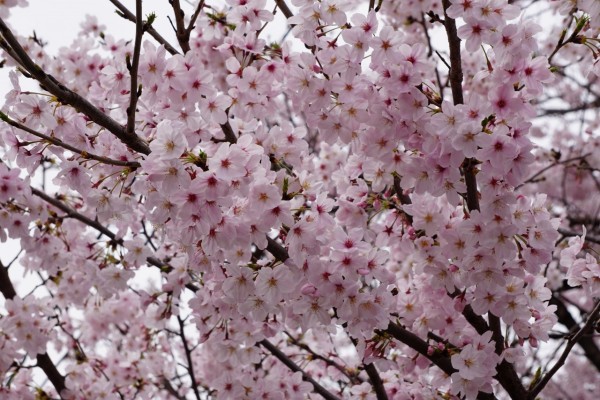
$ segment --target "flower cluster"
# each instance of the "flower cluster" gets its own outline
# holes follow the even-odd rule
[[[573,49],[584,73],[597,55],[583,17],[556,39],[546,33],[519,1],[487,0],[372,2],[367,12],[352,0],[278,1],[275,13],[264,0],[229,0],[222,6],[202,2],[188,14],[171,1],[180,50],[156,34],[149,14],[134,42],[115,38],[93,17],[87,17],[75,42],[50,58],[39,40],[12,39],[1,10],[15,1],[0,6],[2,45],[9,66],[17,66],[1,115],[0,140],[0,241],[17,240],[22,251],[16,267],[42,279],[30,294],[14,289],[8,272],[0,274],[5,313],[0,319],[0,394],[15,397],[27,391],[31,359],[50,379],[39,390],[65,398],[313,398],[430,398],[535,397],[545,388],[550,398],[561,398],[560,385],[529,375],[549,358],[527,357],[552,339],[563,339],[556,323],[585,334],[587,315],[574,320],[566,301],[597,317],[593,302],[600,292],[600,268],[592,250],[578,259],[586,238],[599,231],[592,191],[598,188],[598,155],[585,146],[600,147],[600,141],[573,134],[571,125],[552,139],[552,152],[537,146],[533,139],[543,133],[536,115],[555,102],[573,103],[573,112],[589,110],[595,103],[577,104],[583,93],[595,93],[592,80],[575,93],[553,58],[587,42],[592,54]],[[283,14],[290,26],[289,41],[269,43],[264,32]],[[39,79],[43,94],[21,90],[22,79]],[[588,355],[599,349],[592,339],[579,343]],[[64,360],[53,373],[51,360],[58,352]],[[580,8],[593,16],[595,5],[580,1]],[[563,174],[543,175],[554,167]]]

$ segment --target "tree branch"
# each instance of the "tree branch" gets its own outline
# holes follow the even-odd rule
[[[138,71],[141,48],[141,44],[144,28],[144,24],[142,16],[142,0],[136,0],[136,16],[134,49],[130,71],[130,99],[129,106],[127,110],[127,123],[126,130],[129,135],[135,135],[135,124],[136,108],[138,97]]]
[[[583,350],[585,355],[588,359],[596,368],[600,373],[600,350],[593,337],[584,335],[580,337],[578,343]],[[579,325],[572,316],[565,305],[560,299],[553,295],[550,300],[549,304],[558,306],[557,307],[556,315],[558,316],[558,322],[566,327],[571,332],[577,329]]]
[[[322,386],[303,370],[286,355],[274,345],[266,339],[265,339],[257,343],[262,346],[289,368],[291,370],[295,372],[300,372],[304,380],[312,384],[315,392],[319,394],[327,400],[341,400],[336,396],[334,395]]]
[[[164,38],[151,26],[148,26],[146,29],[149,34],[159,43],[163,45],[168,52],[173,55],[180,53]],[[108,0],[121,12],[120,16],[126,19],[135,23],[136,21],[136,16],[123,5],[120,1],[116,0]]]
[[[429,345],[425,341],[403,327],[391,321],[386,331],[399,341],[403,343],[431,361],[435,365],[441,369],[445,373],[449,376],[456,372],[456,371],[451,364],[449,357],[436,353],[428,354]]]
[[[61,394],[66,388],[65,381],[65,377],[60,374],[55,365],[47,353],[37,354],[37,366],[42,369],[50,381],[61,398],[64,398]],[[0,262],[0,291],[5,298],[6,299],[14,299],[17,295],[8,273],[8,269]]]
[[[144,154],[149,154],[150,150],[147,144],[136,135],[131,135],[127,133],[124,127],[104,113],[83,97],[69,89],[58,81],[51,75],[45,73],[28,55],[15,37],[2,18],[0,18],[0,32],[4,40],[0,40],[0,46],[10,54],[14,54],[18,57],[15,59],[21,66],[26,71],[35,79],[39,82],[42,88],[56,97],[60,102],[71,106],[88,117],[95,123],[105,128],[132,149]]]
[[[282,12],[287,19],[292,18],[294,15],[286,3],[285,0],[275,0],[275,2],[277,6]]]
[[[585,324],[580,328],[578,332],[569,339],[565,348],[559,359],[554,365],[534,387],[527,394],[527,400],[534,400],[537,396],[544,388],[556,373],[564,364],[569,354],[573,348],[583,336],[585,334],[591,330],[597,321],[600,314],[600,301],[598,301],[592,311],[589,315]]]
[[[42,139],[52,144],[66,149],[74,153],[78,154],[83,158],[98,161],[104,164],[127,167],[129,168],[136,169],[140,167],[140,163],[133,161],[124,161],[116,160],[101,156],[95,155],[79,149],[66,143],[59,139],[38,132],[18,122],[13,120],[4,113],[0,112],[0,119],[1,119],[8,124]]]
[[[188,372],[190,376],[193,391],[195,395],[197,400],[202,400],[198,389],[198,386],[194,371],[193,363],[191,355],[191,351],[187,342],[184,330],[184,322],[180,316],[176,316],[178,321],[180,330],[180,335],[182,340],[187,361],[188,365]]]
[[[187,31],[184,20],[185,14],[181,8],[179,0],[169,0],[170,3],[173,9],[175,18],[175,31],[178,42],[184,54],[190,50],[189,40],[190,36],[190,32]]]
[[[382,380],[374,364],[370,363],[365,365],[365,370],[370,380],[372,386],[375,391],[378,400],[389,400]]]

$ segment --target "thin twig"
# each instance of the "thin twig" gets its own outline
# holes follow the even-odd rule
[[[306,344],[293,337],[288,331],[284,331],[285,335],[289,338],[291,343],[296,346],[308,352],[312,358],[320,360],[324,362],[327,366],[331,366],[339,371],[344,375],[354,384],[359,384],[363,382],[363,379],[357,374],[350,374],[344,366],[337,363],[332,360],[317,353],[311,348]]]
[[[561,234],[568,237],[579,236],[583,235],[582,234],[577,232],[572,231],[561,228],[559,228],[558,231]],[[600,244],[600,238],[594,237],[586,234],[585,239],[585,241],[597,244]]]
[[[592,154],[590,153],[583,154],[585,155],[570,158],[559,162],[555,162],[543,168],[516,187],[515,186],[515,191],[519,189],[525,185],[534,181],[538,177],[548,170],[556,166],[569,163],[570,162],[576,161],[584,159]]]
[[[579,331],[568,340],[567,345],[560,357],[554,365],[551,370],[547,372],[541,380],[531,389],[527,395],[527,400],[535,399],[538,395],[550,381],[554,375],[564,364],[569,354],[582,336],[592,329],[598,318],[597,318],[600,313],[600,301],[598,301],[592,311],[589,315],[586,322],[579,330]]]
[[[196,378],[195,376],[192,358],[191,355],[191,351],[187,342],[184,330],[185,325],[183,321],[180,316],[176,316],[178,321],[180,329],[180,336],[182,340],[184,348],[185,354],[188,364],[187,369],[191,380],[192,388],[197,400],[201,399]]]
[[[180,53],[177,50],[151,26],[148,26],[146,29],[149,34],[159,43],[163,45],[168,52],[173,55]],[[120,1],[116,0],[109,0],[121,13],[120,15],[124,18],[132,22],[136,22],[136,16],[123,5]]]
[[[12,119],[0,111],[0,119],[12,126],[31,134],[59,147],[61,147],[79,155],[83,158],[98,161],[104,164],[126,167],[136,169],[140,167],[140,163],[133,161],[125,161],[117,160],[89,153],[88,152],[77,148],[66,143],[59,139],[38,132]]]

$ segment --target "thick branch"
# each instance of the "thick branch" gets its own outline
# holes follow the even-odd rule
[[[144,28],[144,24],[142,16],[142,0],[136,0],[136,22],[135,24],[136,30],[132,60],[130,71],[130,99],[129,106],[127,110],[127,126],[126,128],[127,134],[132,135],[135,133],[135,124],[136,108],[138,97],[138,71],[141,49],[141,45]]]
[[[54,387],[61,398],[62,398],[61,393],[66,389],[65,382],[65,377],[60,374],[55,365],[47,353],[37,355],[37,364],[44,372]],[[8,269],[0,263],[0,291],[6,299],[14,299],[17,295],[9,276]]]
[[[449,376],[457,371],[452,367],[450,359],[446,356],[437,353],[429,354],[428,353],[429,346],[425,341],[403,327],[391,321],[386,331],[392,335],[396,339],[413,349],[423,356],[427,358]]]
[[[389,400],[382,380],[374,364],[370,363],[365,365],[365,370],[368,376],[372,386],[375,391],[378,400]]]
[[[274,345],[266,339],[264,339],[258,343],[270,352],[274,356],[278,359],[284,364],[291,370],[295,372],[300,372],[302,375],[304,380],[312,384],[315,392],[319,394],[324,398],[328,400],[339,400],[339,398],[330,392],[322,386],[303,370],[286,355]]]
[[[464,103],[462,85],[463,77],[461,57],[460,39],[457,33],[456,22],[446,14],[446,10],[450,7],[450,0],[442,0],[442,4],[444,9],[444,24],[448,39],[450,58],[449,80],[454,104],[456,105]],[[465,178],[465,182],[467,189],[467,206],[470,211],[479,210],[479,203],[475,170],[476,160],[469,158],[464,160],[463,165],[463,171]]]
[[[294,16],[293,12],[291,11],[284,0],[275,0],[275,2],[277,6],[282,12],[287,19],[288,19]]]
[[[188,32],[185,26],[184,18],[185,14],[181,8],[179,0],[170,0],[170,3],[173,9],[175,17],[175,23],[176,27],[175,31],[178,42],[183,51],[183,53],[187,53],[190,49],[189,41],[190,37],[190,32]]]
[[[150,150],[147,144],[141,139],[135,135],[128,134],[124,127],[93,105],[83,97],[69,89],[59,82],[51,75],[47,74],[31,59],[15,37],[2,18],[0,18],[0,32],[4,40],[0,41],[0,46],[10,54],[16,54],[17,58],[15,59],[21,66],[26,71],[35,79],[39,82],[42,88],[56,97],[60,102],[71,106],[88,117],[95,123],[105,128],[132,149],[144,154],[149,154]]]

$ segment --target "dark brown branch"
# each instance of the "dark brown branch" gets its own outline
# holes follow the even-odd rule
[[[66,217],[75,219],[95,229],[112,240],[122,243],[122,239],[117,241],[116,235],[107,228],[98,222],[77,212],[67,205],[61,201],[57,199],[52,197],[44,192],[39,190],[32,187],[31,189],[33,194],[38,197],[57,208],[66,213]]]
[[[183,53],[187,53],[190,49],[189,41],[190,35],[185,26],[184,18],[185,14],[181,8],[179,0],[170,0],[170,3],[173,9],[175,17],[175,31],[177,39],[179,44],[182,49]]]
[[[336,369],[349,379],[353,384],[359,384],[365,381],[356,373],[349,373],[347,369],[342,365],[335,362],[331,359],[323,356],[317,353],[309,346],[292,336],[289,332],[286,331],[284,332],[289,339],[290,343],[309,353],[312,359],[317,359],[322,361],[328,366],[330,366]]]
[[[558,232],[562,235],[563,235],[567,237],[580,236],[583,234],[581,233],[575,232],[560,228],[559,227]],[[597,244],[600,244],[600,238],[594,237],[586,234],[585,239],[585,241]]]
[[[293,12],[291,11],[284,0],[275,0],[275,2],[277,6],[282,12],[287,19],[288,19],[294,16]]]
[[[442,0],[442,4],[444,9],[444,15],[445,17],[444,24],[448,38],[450,57],[450,67],[449,75],[450,83],[453,99],[455,105],[464,103],[462,86],[463,76],[461,58],[460,39],[457,34],[456,23],[454,19],[447,16],[446,11],[451,5],[449,0]]]
[[[442,0],[444,12],[444,24],[448,39],[450,58],[449,80],[454,104],[456,105],[464,103],[462,84],[463,78],[460,43],[460,39],[457,34],[456,21],[452,18],[448,17],[446,11],[450,6],[450,0]],[[469,158],[464,160],[462,167],[465,179],[465,183],[467,188],[467,206],[470,211],[479,210],[479,202],[475,170],[476,160]]]
[[[228,120],[225,124],[220,125],[223,132],[225,136],[226,141],[230,142],[231,143],[235,143],[237,142],[237,138]]]
[[[428,354],[429,345],[425,341],[403,327],[391,321],[386,331],[399,341],[403,343],[431,361],[435,365],[441,369],[445,373],[449,376],[457,371],[452,367],[451,362],[449,357],[442,355],[438,353]]]
[[[126,130],[129,135],[135,135],[135,123],[136,109],[138,98],[138,71],[142,38],[144,30],[144,24],[142,16],[142,0],[136,0],[136,21],[135,25],[136,29],[133,54],[130,71],[130,99],[129,106],[127,110],[127,123]]]
[[[502,361],[496,368],[497,374],[495,377],[501,385],[509,394],[512,399],[524,399],[526,395],[526,392],[512,364],[511,364],[506,361]],[[488,325],[484,318],[476,314],[468,304],[463,311],[463,315],[481,336],[486,332],[491,329]],[[494,332],[498,331],[498,327],[492,330],[494,335],[492,339],[496,340],[495,349],[498,354],[501,354],[504,340],[502,335],[498,336]],[[494,316],[490,316],[490,325],[495,324],[499,325],[500,321]]]
[[[570,332],[574,332],[579,327],[579,323],[575,321],[568,309],[562,301],[554,295],[550,300],[549,304],[557,306],[556,314],[558,318],[558,322],[566,327]],[[583,350],[586,357],[596,368],[600,373],[600,350],[593,337],[585,335],[579,339],[578,344]]]
[[[322,386],[303,370],[286,355],[274,345],[266,339],[265,339],[257,343],[267,350],[274,356],[278,359],[291,370],[295,372],[300,372],[304,380],[312,384],[315,392],[319,394],[324,398],[328,400],[341,400],[336,396],[334,395]]]
[[[55,79],[52,75],[47,74],[31,59],[15,37],[2,18],[0,18],[0,32],[4,40],[0,40],[0,46],[11,54],[15,53],[18,58],[15,59],[21,66],[26,71],[35,79],[39,82],[42,88],[56,97],[60,102],[71,106],[88,117],[93,122],[105,128],[132,149],[144,154],[149,154],[150,150],[147,144],[141,139],[135,135],[131,135],[127,133],[124,127],[97,108],[84,98],[66,87]]]
[[[204,6],[204,0],[200,0],[190,20],[187,29],[186,27],[186,32],[188,36],[188,38],[195,26],[195,23],[201,11]]]
[[[370,363],[365,365],[365,370],[368,376],[372,386],[375,391],[378,400],[389,400],[382,380],[374,364]]]
[[[8,124],[42,139],[52,144],[66,149],[74,153],[78,154],[83,158],[98,161],[104,164],[126,167],[136,169],[141,165],[137,162],[123,161],[111,159],[106,157],[95,155],[79,149],[64,142],[59,139],[38,132],[18,122],[11,119],[4,113],[0,112],[0,119],[1,119]]]
[[[146,30],[158,43],[162,44],[169,53],[173,55],[180,53],[165,39],[151,26],[147,26]],[[136,21],[136,16],[123,5],[120,1],[116,0],[109,0],[121,13],[120,15],[124,18],[135,23]]]
[[[184,328],[185,326],[183,321],[180,316],[176,316],[178,321],[180,330],[180,336],[182,340],[187,361],[188,365],[187,369],[190,376],[191,383],[192,385],[192,389],[195,395],[197,400],[200,400],[201,398],[194,370],[193,363],[191,355],[191,351],[185,335]]]
[[[542,391],[556,373],[564,364],[568,356],[573,348],[583,336],[593,329],[594,324],[597,322],[600,311],[600,301],[598,301],[592,311],[588,316],[586,323],[569,339],[565,348],[559,359],[554,365],[534,387],[529,392],[527,396],[527,400],[532,400],[536,398],[538,394]]]
[[[65,383],[65,377],[60,374],[55,365],[47,353],[42,354],[38,354],[36,358],[37,360],[37,366],[43,370],[49,381],[50,381],[61,398],[63,398],[61,394],[66,388]],[[0,263],[0,291],[5,298],[6,299],[11,299],[16,298],[17,294],[11,281],[6,267]]]
[[[31,188],[33,194],[41,198],[48,203],[65,212],[67,217],[75,219],[93,228],[110,239],[115,243],[119,245],[123,245],[123,239],[118,237],[110,230],[98,222],[74,210],[70,207],[59,200],[50,196],[44,192],[34,188]],[[147,257],[146,261],[150,264],[158,268],[167,273],[171,271],[172,267],[155,257]],[[198,288],[189,282],[185,287],[194,292],[198,291]]]

